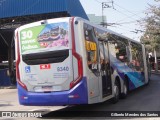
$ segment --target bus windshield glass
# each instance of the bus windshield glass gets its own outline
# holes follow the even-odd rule
[[[67,22],[62,22],[58,23],[44,24],[41,25],[28,28],[22,29],[20,32],[20,44],[21,52],[22,54],[26,54],[36,52],[45,51],[52,50],[50,51],[65,49],[69,49],[68,33],[69,29],[68,24]]]

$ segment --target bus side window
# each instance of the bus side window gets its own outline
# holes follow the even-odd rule
[[[116,58],[122,62],[127,62],[127,54],[126,47],[128,46],[124,45],[126,44],[120,41],[119,41],[115,44],[116,54]]]
[[[84,36],[85,40],[86,56],[87,64],[89,69],[97,76],[98,74],[98,63],[97,59],[98,61],[97,54],[98,56],[97,51],[97,45],[96,38],[94,33],[94,29],[93,26],[87,25],[89,24],[84,24]]]
[[[96,51],[87,51],[87,62],[89,69],[97,69],[97,58]]]
[[[131,65],[132,63],[133,69],[135,69],[136,71],[143,72],[144,70],[144,65],[142,57],[143,56],[142,47],[141,45],[131,42],[131,46],[132,58]]]

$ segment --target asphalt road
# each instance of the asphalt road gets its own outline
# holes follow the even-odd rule
[[[90,114],[91,116],[97,113],[102,114],[105,114],[105,112],[110,111],[116,112],[119,111],[119,112],[124,111],[146,111],[150,112],[155,111],[160,111],[160,93],[159,95],[160,87],[160,75],[152,75],[152,78],[149,85],[145,86],[142,87],[129,93],[128,97],[125,99],[120,99],[119,103],[113,104],[109,101],[107,101],[103,103],[91,105],[83,105],[71,106],[67,107],[61,106],[56,107],[54,106],[45,107],[29,106],[23,106],[19,105],[18,100],[17,94],[17,90],[15,89],[0,89],[0,111],[45,111],[52,111],[45,115],[43,119],[51,118],[52,120],[58,113],[58,117],[61,113],[62,117],[63,115],[62,120],[64,116],[64,115],[68,114],[67,110],[71,116],[73,115],[72,119],[78,119],[78,118],[74,116],[79,115],[85,114],[84,113],[89,115]],[[38,118],[33,118],[36,119],[40,119]]]
[[[107,101],[103,103],[91,105],[84,105],[72,106],[56,111],[51,112],[44,117],[55,117],[57,114],[58,118],[62,113],[62,116],[64,116],[69,113],[75,120],[76,117],[74,116],[79,115],[86,114],[86,113],[90,116],[91,116],[97,113],[103,116],[103,110],[105,115],[106,110],[107,111],[113,111],[117,112],[126,111],[131,112],[136,111],[134,112],[141,111],[145,111],[150,113],[154,113],[156,111],[160,111],[160,93],[159,95],[160,87],[160,75],[152,75],[151,81],[150,81],[149,85],[144,86],[139,88],[135,90],[130,92],[126,99],[120,99],[119,103],[113,104],[109,101]]]

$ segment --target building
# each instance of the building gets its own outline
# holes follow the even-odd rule
[[[104,23],[106,23],[106,16],[103,16],[104,17],[102,18],[102,16],[96,16],[95,14],[87,14],[88,17],[90,21],[91,22],[98,25],[102,25],[102,19],[103,19],[104,19]]]

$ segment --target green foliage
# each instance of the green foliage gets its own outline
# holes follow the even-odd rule
[[[145,28],[146,30],[144,34],[141,38],[141,42],[143,42],[146,46],[150,46],[151,47],[147,47],[151,50],[159,50],[160,48],[160,6],[150,5],[149,4],[149,8],[150,9],[146,10],[147,15],[145,19],[143,20],[145,23]],[[155,0],[156,2],[160,2],[160,0]]]

